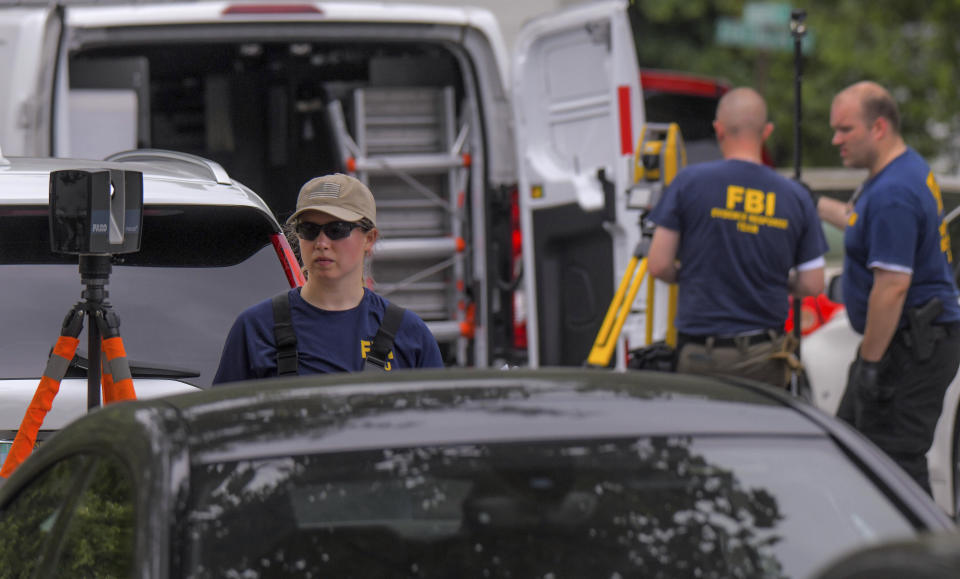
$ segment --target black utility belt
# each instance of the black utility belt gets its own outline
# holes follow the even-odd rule
[[[932,324],[928,327],[932,337],[938,339],[948,337],[953,337],[960,336],[960,322],[951,322],[944,324]],[[910,331],[909,327],[901,327],[896,332],[902,336],[909,333]]]
[[[773,331],[763,331],[763,332],[737,336],[725,336],[695,335],[679,333],[678,340],[681,344],[686,343],[691,343],[701,345],[706,345],[709,340],[712,339],[714,347],[739,347],[743,345],[749,346],[770,341],[778,338],[783,334]]]
[[[960,335],[960,323],[954,322],[953,323],[941,324],[933,324],[932,327],[938,337],[954,337]]]

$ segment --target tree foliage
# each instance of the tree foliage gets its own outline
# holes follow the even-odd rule
[[[904,138],[941,171],[960,171],[960,92],[954,80],[960,50],[953,24],[960,13],[960,0],[947,0],[907,3],[897,0],[794,0],[790,7],[805,10],[813,48],[802,57],[802,82],[801,149],[803,166],[839,165],[838,155],[830,144],[829,107],[835,92],[858,80],[874,80],[889,88],[900,105]],[[795,66],[793,50],[780,52],[716,44],[717,18],[742,18],[746,0],[660,0],[656,2],[630,1],[640,66],[680,70],[720,77],[734,86],[747,85],[758,89],[768,100],[771,118],[777,127],[769,144],[776,166],[792,166],[794,157],[795,103]],[[790,39],[789,24],[784,22],[783,34]]]

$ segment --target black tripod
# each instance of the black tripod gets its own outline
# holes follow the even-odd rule
[[[74,337],[79,336],[84,313],[91,321],[88,328],[88,367],[87,371],[88,393],[88,410],[100,406],[101,383],[103,382],[105,397],[110,396],[110,401],[116,398],[107,394],[110,383],[116,385],[123,380],[130,379],[129,365],[124,351],[120,356],[111,355],[114,348],[106,346],[107,354],[106,361],[110,369],[109,378],[101,373],[102,342],[116,337],[119,348],[123,349],[119,331],[120,319],[107,301],[108,295],[106,288],[112,268],[110,254],[100,255],[81,254],[79,258],[79,268],[82,283],[85,287],[81,294],[84,301],[78,302],[67,316],[64,323],[65,329],[69,322],[76,325]]]
[[[28,407],[6,459],[0,469],[0,477],[7,478],[32,451],[45,415],[51,408],[61,382],[74,359],[83,325],[84,316],[91,319],[88,329],[88,410],[100,406],[101,383],[106,403],[136,398],[128,361],[119,331],[119,318],[106,300],[108,294],[106,288],[112,268],[109,254],[80,254],[79,268],[84,289],[81,295],[83,300],[74,305],[64,319],[58,340],[51,353],[35,394]],[[108,372],[101,372],[101,365],[108,368]]]

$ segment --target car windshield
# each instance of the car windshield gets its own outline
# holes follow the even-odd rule
[[[192,501],[182,539],[184,576],[527,577],[806,577],[846,550],[882,539],[916,535],[909,521],[828,439],[816,437],[710,437],[704,436],[508,444],[437,446],[239,461],[195,466],[191,478]]]
[[[721,159],[722,155],[716,142],[712,124],[719,96],[699,96],[644,90],[644,105],[647,122],[666,123],[677,122],[682,136],[688,164]]]
[[[116,256],[107,287],[108,300],[121,320],[120,332],[135,378],[146,375],[136,368],[148,369],[148,376],[161,377],[165,374],[203,388],[211,384],[228,329],[240,311],[289,287],[282,266],[269,240],[276,227],[256,209],[240,207],[183,206],[145,209],[141,252]],[[0,340],[0,378],[40,378],[67,312],[81,300],[82,285],[76,256],[50,253],[46,207],[30,209],[23,208],[0,210],[0,282],[5,296],[3,336]],[[85,330],[77,354],[86,357]]]
[[[676,122],[680,129],[682,137],[686,141],[711,140],[715,138],[715,132],[712,125],[714,118],[719,96],[698,96],[646,90],[644,94],[644,103],[647,122],[665,123]]]

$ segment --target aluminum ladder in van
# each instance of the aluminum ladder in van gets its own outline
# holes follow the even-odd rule
[[[471,280],[467,269],[466,196],[470,166],[470,154],[465,150],[469,128],[467,124],[457,125],[454,87],[364,87],[353,90],[352,131],[348,131],[340,102],[332,103],[331,117],[337,129],[348,169],[369,186],[377,202],[377,223],[381,238],[373,254],[372,269],[375,290],[380,294],[414,311],[422,317],[440,344],[455,344],[455,359],[446,361],[458,366],[467,365],[471,358],[469,350],[474,321],[473,308],[466,292]]]

